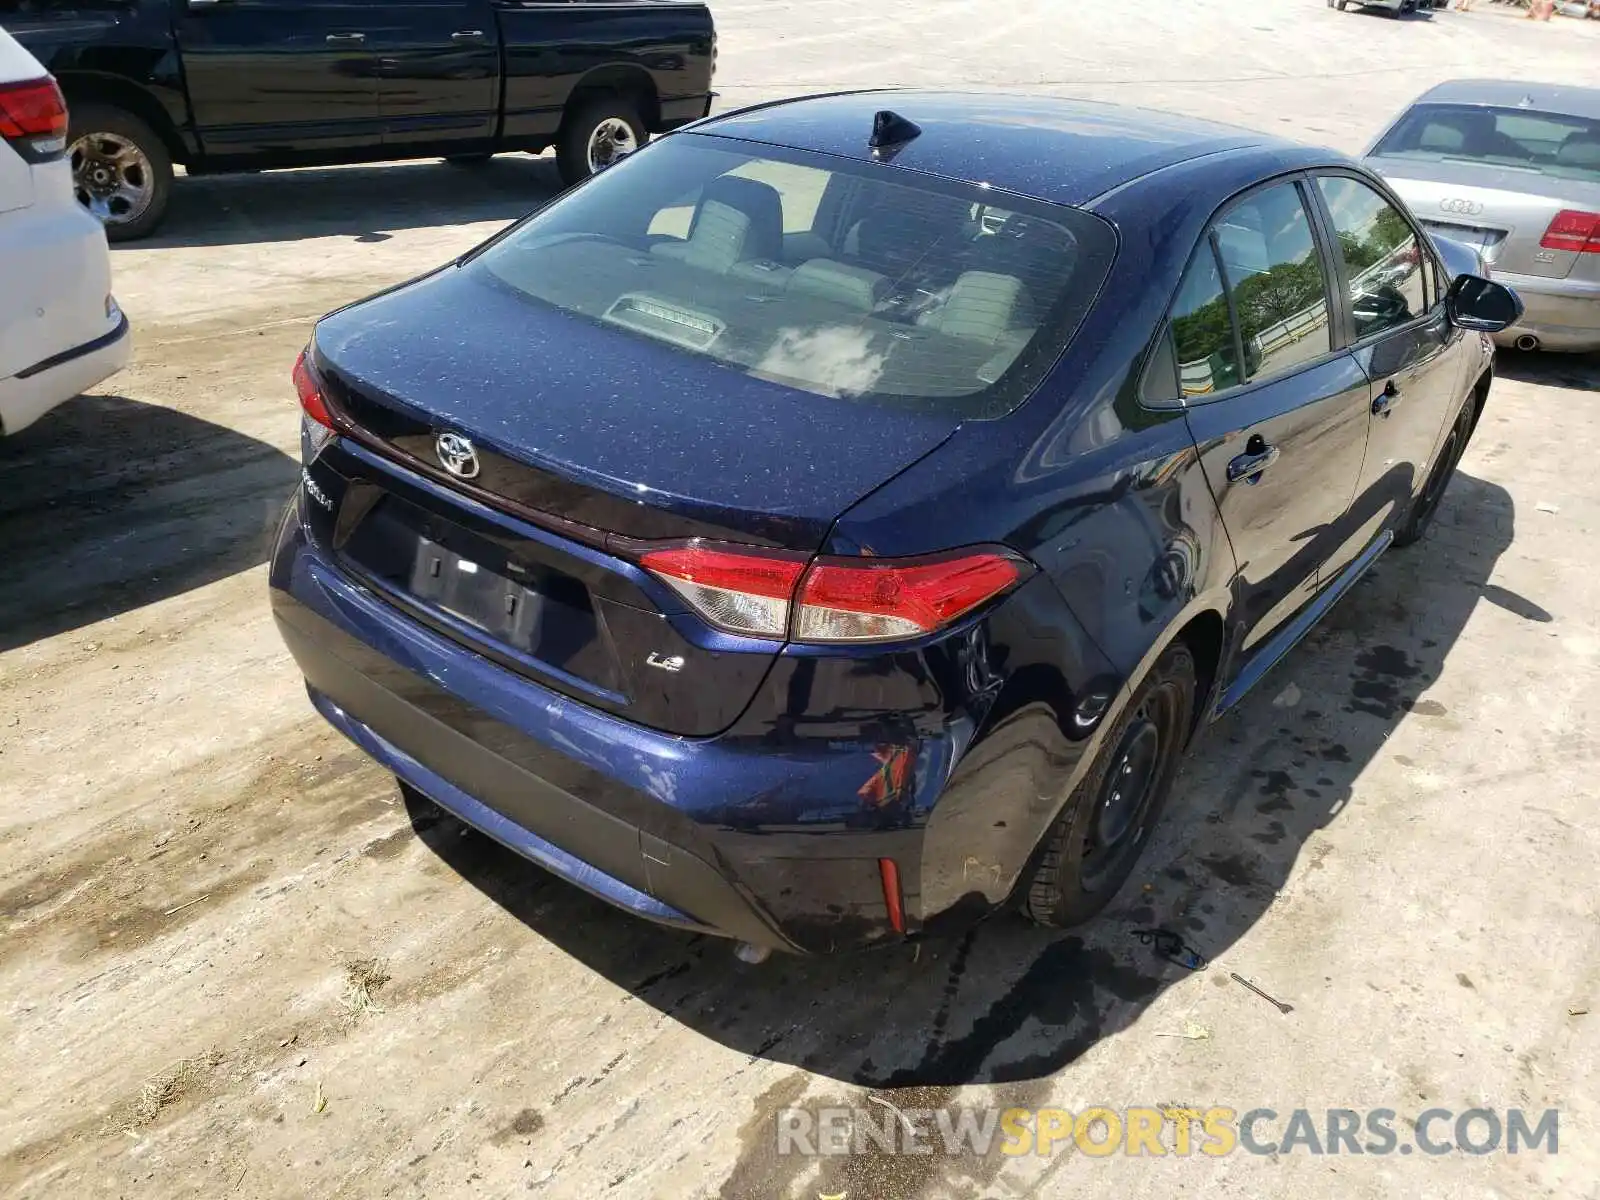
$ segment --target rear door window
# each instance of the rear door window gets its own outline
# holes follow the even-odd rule
[[[1247,382],[1282,374],[1329,352],[1331,345],[1327,283],[1309,218],[1296,183],[1289,182],[1255,191],[1226,211],[1215,223],[1214,240],[1231,295],[1244,359],[1244,378]]]
[[[960,416],[992,416],[1007,411],[1030,393],[1062,351],[1103,284],[1116,248],[1111,226],[1085,212],[883,167],[727,138],[684,133],[661,141],[555,201],[469,261],[467,269],[486,273],[529,300],[630,336],[647,338],[803,392]]]
[[[1177,393],[1189,401],[1232,387],[1285,374],[1331,351],[1328,278],[1298,184],[1289,182],[1253,191],[1227,208],[1213,223],[1185,274],[1172,309],[1169,334],[1177,367]],[[1152,370],[1149,395],[1159,400],[1164,382]]]
[[[1323,176],[1317,180],[1331,216],[1348,285],[1350,311],[1356,338],[1365,338],[1406,323],[1423,315],[1429,308],[1424,276],[1425,262],[1418,235],[1405,216],[1370,186],[1347,176]]]
[[[1202,397],[1235,385],[1243,380],[1237,361],[1235,332],[1225,287],[1212,243],[1209,238],[1201,246],[1180,287],[1171,322],[1173,349],[1177,364],[1179,393],[1186,398]]]

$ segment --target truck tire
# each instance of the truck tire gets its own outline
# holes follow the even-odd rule
[[[649,136],[633,99],[624,93],[609,93],[580,101],[566,115],[557,143],[557,165],[562,182],[570,187],[644,145]]]
[[[1025,912],[1036,924],[1067,928],[1088,920],[1109,904],[1135,867],[1158,820],[1178,768],[1189,733],[1197,697],[1197,670],[1190,650],[1180,641],[1168,647],[1148,673],[1113,727],[1107,732],[1093,764],[1041,843],[1024,899]]]
[[[118,242],[142,238],[154,231],[164,217],[173,187],[173,165],[167,147],[159,135],[142,119],[128,111],[105,103],[70,104],[69,151],[75,194],[80,204],[102,221],[109,241]]]

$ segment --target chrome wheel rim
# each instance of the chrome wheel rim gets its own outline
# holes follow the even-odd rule
[[[78,138],[71,146],[70,157],[75,193],[79,203],[108,226],[122,225],[137,221],[149,208],[154,196],[154,171],[148,156],[131,140],[113,133],[91,133]]]
[[[591,133],[588,143],[588,163],[591,172],[598,172],[638,149],[638,141],[631,126],[622,118],[612,117],[602,120]]]

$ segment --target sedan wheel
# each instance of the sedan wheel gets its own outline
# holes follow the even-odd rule
[[[1026,897],[1027,914],[1038,923],[1060,927],[1081,923],[1106,907],[1129,876],[1152,835],[1179,764],[1197,701],[1197,672],[1191,652],[1181,642],[1167,649],[1146,677],[1114,727],[1108,730],[1095,762],[1043,842]]]
[[[1464,452],[1471,432],[1475,409],[1474,403],[1470,399],[1462,410],[1440,450],[1426,484],[1414,500],[1406,520],[1397,533],[1394,544],[1398,546],[1410,545],[1421,539],[1430,525]]]

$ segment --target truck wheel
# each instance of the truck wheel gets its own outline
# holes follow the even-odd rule
[[[103,222],[108,240],[115,242],[132,240],[149,235],[164,218],[173,183],[173,164],[164,142],[146,122],[126,110],[102,104],[70,105],[69,152],[75,192],[78,202]]]
[[[565,117],[557,146],[557,164],[562,181],[570,187],[642,147],[649,136],[638,113],[635,102],[625,94],[613,93],[580,103]]]
[[[1135,866],[1157,822],[1176,773],[1191,726],[1197,690],[1197,672],[1191,652],[1180,642],[1164,651],[1102,743],[1095,762],[1044,839],[1025,900],[1026,913],[1038,924],[1056,927],[1074,926],[1093,917],[1112,900]]]

